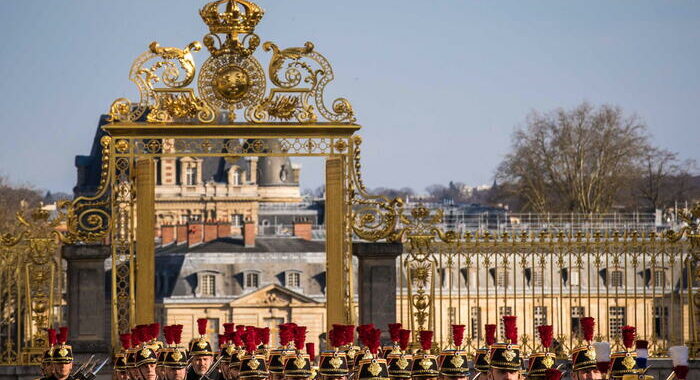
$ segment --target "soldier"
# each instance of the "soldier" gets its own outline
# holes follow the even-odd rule
[[[380,357],[386,359],[389,353],[393,353],[397,354],[401,352],[399,346],[399,332],[402,328],[402,323],[389,323],[388,326],[390,337],[392,343],[391,345],[383,346],[380,352]]]
[[[490,347],[488,379],[493,380],[516,380],[520,379],[521,364],[520,347],[517,343],[518,339],[516,320],[516,316],[503,316],[503,321],[507,343],[495,343]]]
[[[292,380],[308,380],[313,376],[310,356],[306,353],[302,352],[305,346],[306,334],[306,327],[302,326],[298,326],[294,328],[294,345],[296,349],[294,354],[292,354],[285,357],[283,373],[285,379]]]
[[[68,327],[61,327],[58,335],[57,336],[57,345],[54,350],[52,357],[52,362],[53,372],[52,379],[57,380],[73,380],[73,377],[70,375],[73,368],[73,360],[72,347],[66,344],[68,333]]]
[[[412,374],[411,370],[413,362],[413,356],[408,351],[408,343],[409,345],[411,330],[401,329],[400,328],[398,342],[400,351],[397,354],[395,351],[391,351],[387,356],[387,365],[390,379],[395,380],[399,380],[410,379]]]
[[[369,345],[373,338],[372,339],[373,334],[377,334],[377,330],[381,335],[381,331],[375,328],[374,324],[365,324],[357,327],[358,338],[362,346],[357,352],[354,357],[353,364],[353,372],[351,376],[355,379],[359,379],[360,362],[363,360],[368,360],[374,358],[369,348]]]
[[[279,336],[280,346],[276,349],[270,352],[268,361],[270,376],[271,380],[282,380],[285,362],[284,364],[284,358],[295,353],[291,346],[294,336],[294,329],[298,326],[293,323],[287,323],[278,326],[279,328]]]
[[[452,325],[452,341],[455,349],[446,349],[441,352],[439,361],[440,375],[441,380],[468,380],[470,375],[470,374],[466,352],[462,350],[462,345],[465,327],[464,325]]]
[[[210,343],[206,335],[207,329],[207,319],[201,318],[197,320],[198,330],[200,337],[191,342],[189,352],[191,363],[191,367],[188,371],[187,376],[187,380],[200,380],[210,369],[214,361],[213,359],[214,353]]]
[[[51,329],[47,329],[47,338],[49,346],[46,351],[44,351],[41,362],[40,369],[41,377],[37,380],[47,380],[53,376],[53,358],[52,358],[55,346],[57,341],[55,329],[49,328]]]
[[[172,343],[168,343],[171,345],[170,349],[164,352],[163,364],[164,370],[163,372],[166,380],[185,380],[187,374],[188,356],[187,351],[180,344],[183,325],[172,325],[168,331],[169,338]],[[166,341],[169,339],[166,335]]]
[[[241,334],[245,345],[246,351],[245,355],[241,360],[239,378],[243,380],[259,380],[266,379],[269,375],[268,366],[264,355],[256,353],[257,345],[257,336],[256,330],[250,329]]]
[[[433,335],[433,331],[423,330],[419,332],[419,339],[422,351],[421,353],[415,353],[412,365],[412,378],[415,380],[437,380],[439,374],[436,356],[431,353]]]
[[[136,367],[137,352],[141,343],[141,328],[138,326],[131,330],[131,347],[127,349],[125,353],[126,371],[130,380],[142,380],[139,372]]]
[[[125,334],[120,334],[121,350],[115,355],[114,362],[114,370],[115,380],[128,380],[129,378],[127,371],[128,367],[126,359],[126,353],[131,347],[131,336],[130,332]]]
[[[494,324],[485,324],[485,346],[479,348],[475,351],[474,360],[474,367],[477,372],[474,379],[478,378],[479,376],[486,377],[490,369],[488,358],[490,350],[490,346],[496,342],[495,333],[497,326]]]
[[[529,379],[544,380],[547,373],[547,370],[553,368],[555,363],[555,354],[549,350],[552,344],[553,336],[553,329],[551,325],[542,325],[537,327],[540,338],[542,349],[540,352],[533,352],[530,356],[528,362],[528,367],[527,378]]]
[[[140,346],[135,355],[135,367],[139,377],[143,380],[157,380],[156,367],[157,360],[156,347],[153,343],[155,338],[153,332],[149,326],[143,326],[140,332],[142,340],[141,346]]]
[[[341,347],[352,344],[352,341],[347,342],[342,325],[334,325],[328,334],[328,340],[332,349],[322,352],[320,356],[319,373],[323,380],[346,380],[349,373],[347,354],[341,350]]]
[[[580,320],[583,339],[586,343],[578,346],[573,349],[571,354],[572,368],[572,380],[599,380],[603,378],[602,372],[598,371],[596,357],[597,357],[595,348],[593,344],[593,339],[595,320],[593,317],[585,317]]]
[[[689,350],[687,346],[673,346],[669,348],[669,355],[671,356],[673,367],[673,373],[677,379],[682,380],[686,379],[689,371],[688,358],[689,354]]]
[[[632,326],[622,326],[622,339],[625,350],[616,352],[611,355],[610,373],[611,379],[621,379],[623,375],[630,374],[634,375],[638,374],[638,369],[636,359],[636,352],[632,350],[634,344],[636,332],[636,328]]]
[[[358,364],[358,368],[357,372],[358,376],[358,380],[389,380],[388,368],[386,360],[380,357],[380,342],[381,330],[372,327],[368,327],[363,333],[364,343],[367,347],[369,355],[372,355],[368,358],[363,358]]]
[[[233,331],[228,334],[229,343],[228,350],[233,350],[230,359],[229,366],[229,372],[233,380],[238,380],[239,377],[241,360],[245,355],[245,350],[243,342],[239,332]]]
[[[233,380],[233,376],[230,367],[231,359],[232,355],[236,353],[235,347],[231,338],[231,335],[234,331],[234,323],[224,323],[224,334],[219,336],[219,355],[221,362],[219,367],[223,378],[226,380]]]

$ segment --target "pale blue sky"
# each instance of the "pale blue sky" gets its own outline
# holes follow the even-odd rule
[[[700,159],[700,2],[620,0],[592,1],[489,1],[459,0],[399,1],[258,0],[267,13],[256,31],[263,41],[272,40],[282,47],[299,46],[308,40],[333,63],[337,80],[329,87],[328,96],[347,96],[355,106],[364,139],[363,172],[367,186],[410,186],[420,191],[430,184],[453,180],[475,185],[491,182],[495,168],[509,148],[511,132],[530,111],[572,106],[582,101],[616,104],[646,120],[657,144],[680,153],[682,157]],[[191,0],[1,0],[0,5],[0,35],[3,41],[0,62],[0,172],[16,182],[25,182],[53,190],[69,191],[75,182],[74,155],[88,153],[99,115],[118,97],[136,98],[135,86],[127,79],[130,64],[154,39],[164,45],[181,47],[204,36],[206,30],[196,11],[206,2]],[[322,161],[304,161],[303,187],[314,187],[322,182]],[[204,50],[194,56],[200,65],[208,55]],[[260,51],[257,55],[265,65],[268,55]]]

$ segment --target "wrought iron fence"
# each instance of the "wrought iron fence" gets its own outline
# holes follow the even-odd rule
[[[63,274],[59,252],[60,236],[56,230],[60,222],[60,218],[49,220],[49,211],[39,208],[29,212],[17,213],[17,224],[10,231],[0,231],[0,314],[0,366],[38,364],[43,352],[48,346],[46,329],[61,321]]]
[[[554,325],[556,352],[562,357],[581,342],[579,321],[582,316],[596,317],[596,339],[609,341],[615,345],[620,345],[620,328],[627,324],[637,326],[639,338],[650,341],[650,355],[663,356],[671,345],[689,343],[695,340],[697,327],[691,300],[699,289],[694,268],[696,261],[692,253],[691,240],[681,240],[678,234],[672,240],[654,232],[642,233],[633,232],[577,233],[528,232],[495,234],[488,232],[458,234],[440,229],[443,213],[422,207],[411,209],[411,216],[402,216],[404,253],[397,264],[401,273],[397,289],[399,321],[415,330],[430,329],[436,331],[436,339],[442,346],[450,343],[449,324],[467,325],[466,342],[471,351],[483,344],[483,324],[500,323],[501,315],[517,315],[521,343],[527,353],[538,348],[537,325],[548,324]]]

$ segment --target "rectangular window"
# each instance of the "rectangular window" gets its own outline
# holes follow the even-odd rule
[[[611,272],[610,277],[610,281],[611,287],[622,287],[624,283],[624,272],[620,270],[616,270]]]
[[[186,185],[196,185],[197,177],[197,168],[193,166],[190,166],[186,168]]]
[[[505,332],[502,317],[508,315],[513,315],[512,312],[512,307],[508,306],[503,306],[499,307],[499,329],[500,335],[505,341]]]
[[[544,270],[541,268],[535,268],[533,272],[533,286],[536,287],[542,287],[544,283]]]
[[[241,227],[242,225],[242,215],[238,214],[233,214],[231,217],[232,226],[235,227]]]
[[[471,332],[471,336],[474,340],[482,338],[481,327],[482,323],[481,322],[481,307],[471,307],[471,318],[470,322]]]
[[[497,286],[501,287],[505,287],[504,288],[509,286],[509,271],[505,269],[499,268],[497,271]]]
[[[669,339],[669,316],[668,307],[664,306],[654,306],[654,333],[658,338],[665,339]]]
[[[286,282],[286,286],[292,288],[299,288],[300,286],[300,276],[301,276],[299,272],[288,272],[287,275]]]
[[[534,324],[535,328],[542,325],[547,325],[547,307],[545,306],[535,306],[534,309]],[[539,338],[539,333],[536,328],[535,330],[535,336],[538,340]]]
[[[251,288],[258,288],[259,286],[259,274],[254,272],[247,272],[249,273],[245,273],[244,286],[244,288],[248,289]]]
[[[204,296],[214,296],[215,294],[215,276],[210,274],[206,274],[201,276],[201,295]]]
[[[580,324],[581,318],[585,317],[585,308],[581,306],[571,306],[571,320],[572,336],[577,337],[575,336],[580,336],[582,332]]]
[[[654,287],[664,287],[665,283],[665,272],[662,270],[656,270],[652,273],[654,273],[653,281]]]
[[[608,319],[609,319],[609,335],[610,339],[621,334],[621,327],[625,325],[626,321],[626,311],[624,307],[610,307]]]

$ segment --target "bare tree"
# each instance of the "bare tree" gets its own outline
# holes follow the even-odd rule
[[[8,180],[4,177],[0,177],[0,234],[13,232],[16,225],[16,214],[23,206],[29,208],[38,206],[42,199],[41,194],[37,190],[30,186],[21,186],[10,184]]]
[[[534,112],[529,115],[524,127],[517,129],[513,137],[513,148],[498,168],[497,179],[515,184],[514,189],[523,197],[525,208],[540,212],[555,211],[602,212],[610,208],[618,191],[634,176],[637,168],[636,164],[649,149],[646,127],[636,116],[625,116],[619,107],[605,105],[595,108],[586,102],[570,110],[558,109],[546,114]]]

